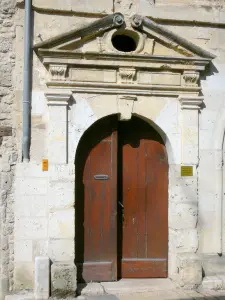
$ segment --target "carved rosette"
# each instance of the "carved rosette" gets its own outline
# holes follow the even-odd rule
[[[185,71],[183,74],[183,82],[185,86],[198,86],[199,76],[200,78],[199,72],[189,71]]]
[[[49,70],[51,77],[52,80],[65,80],[66,73],[67,69],[67,65],[63,65],[59,64],[57,65],[51,65],[49,66]]]
[[[136,69],[132,68],[120,68],[119,71],[120,82],[122,83],[129,84],[133,84],[135,79],[136,73]]]

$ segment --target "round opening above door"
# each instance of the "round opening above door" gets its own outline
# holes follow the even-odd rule
[[[136,32],[129,30],[117,30],[112,36],[111,41],[113,46],[117,51],[124,52],[128,53],[129,52],[135,52],[138,46],[140,37],[139,36]]]
[[[112,43],[115,49],[122,52],[132,52],[136,50],[137,46],[135,40],[131,37],[126,35],[122,35],[122,34],[120,35],[115,35],[112,39]]]

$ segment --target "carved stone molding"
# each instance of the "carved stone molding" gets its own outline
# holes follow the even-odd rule
[[[187,86],[198,86],[198,83],[200,75],[199,72],[189,71],[184,71],[183,76],[183,84]]]
[[[65,80],[66,73],[67,69],[67,65],[55,64],[57,65],[50,64],[49,69],[49,70],[51,77],[52,80]]]
[[[201,107],[203,103],[204,97],[200,96],[182,95],[178,98],[181,105],[181,109],[197,110],[201,109]]]
[[[133,95],[122,95],[118,96],[118,113],[120,113],[120,121],[126,121],[131,119],[133,111],[134,101],[137,101],[137,96]]]
[[[136,73],[136,69],[132,68],[120,68],[119,70],[120,82],[122,83],[129,84],[133,84],[135,79]]]
[[[46,92],[45,95],[47,99],[48,103],[47,101],[48,106],[67,106],[70,99],[71,99],[72,93],[73,92],[57,91],[53,91],[51,92]]]

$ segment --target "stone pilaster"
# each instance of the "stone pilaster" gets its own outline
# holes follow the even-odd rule
[[[68,115],[67,106],[72,94],[71,92],[63,92],[55,91],[53,92],[47,92],[45,95],[47,99],[49,108],[49,125],[48,130],[49,128],[48,135],[48,158],[50,163],[57,164],[66,164],[68,160]]]
[[[181,150],[182,148],[181,164],[187,166],[193,166],[193,176],[180,176],[180,190],[185,191],[183,197],[176,203],[170,203],[176,207],[172,210],[177,213],[173,216],[172,220],[178,219],[176,224],[174,222],[174,227],[177,237],[178,244],[180,244],[183,236],[187,242],[185,247],[179,247],[177,250],[177,255],[178,281],[180,285],[189,288],[194,288],[201,284],[202,277],[201,270],[201,265],[198,257],[196,253],[198,246],[197,219],[198,221],[198,179],[197,168],[199,161],[199,111],[201,108],[203,101],[203,97],[190,95],[181,95],[179,99],[181,106],[181,118],[182,122],[181,127],[182,135],[181,144],[182,142]],[[179,223],[179,227],[175,225]]]
[[[199,110],[203,102],[203,97],[198,96],[180,95],[179,100],[181,105],[182,113],[182,164],[193,165],[197,165],[199,157],[199,119]]]

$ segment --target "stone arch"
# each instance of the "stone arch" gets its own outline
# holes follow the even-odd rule
[[[76,232],[75,237],[79,238],[79,242],[75,242],[75,249],[76,247],[75,256],[75,261],[77,262],[78,272],[78,277],[82,282],[83,278],[82,274],[83,268],[83,264],[79,262],[84,262],[84,251],[87,240],[84,239],[85,228],[80,224],[84,224],[84,215],[85,208],[83,198],[84,200],[85,191],[83,182],[84,170],[85,165],[90,152],[97,144],[110,135],[114,131],[113,128],[108,128],[109,121],[113,125],[113,121],[118,122],[118,118],[117,114],[113,114],[106,117],[101,118],[88,127],[80,139],[79,146],[78,144],[75,160],[75,170],[76,174],[75,179],[76,180],[75,185],[75,203],[76,211],[75,224]],[[152,122],[151,119],[149,122],[135,115],[136,119],[141,120],[141,124],[145,123],[146,132],[152,128],[156,133],[158,138],[163,145],[166,138],[164,133],[159,134],[158,125],[151,126]],[[93,136],[97,138],[93,140]],[[167,195],[166,200],[167,202],[168,200]],[[101,132],[104,125],[104,129]],[[151,132],[149,136],[152,136]],[[139,127],[142,128],[142,126]],[[168,161],[167,164],[168,167]]]
[[[165,145],[168,157],[169,170],[168,177],[169,175],[168,196],[168,202],[171,202],[171,195],[172,195],[171,191],[173,188],[173,177],[177,175],[177,171],[175,166],[174,168],[174,149],[176,146],[171,141],[167,134],[160,126],[160,124],[155,122],[148,116],[135,113],[134,112],[131,116],[133,115],[143,120],[155,129],[159,133],[163,140]],[[168,225],[169,229],[169,239],[168,243],[169,247],[169,258],[168,275],[170,278],[174,278],[177,271],[176,262],[176,258],[174,254],[173,255],[173,250],[171,246],[176,244],[176,238],[173,233],[170,229],[172,226],[170,216]],[[113,110],[110,114],[106,114],[98,118],[93,118],[86,128],[82,133],[77,144],[76,152],[75,157],[75,174],[76,172],[76,163],[77,153],[79,153],[79,146],[89,129],[93,126],[98,122],[106,118],[110,118],[117,115],[119,118],[119,113],[114,111]],[[175,213],[171,210],[173,210],[173,206],[169,206],[169,216]],[[78,197],[75,195],[75,204]],[[74,185],[77,186],[77,181]],[[77,178],[77,176],[74,177]]]

